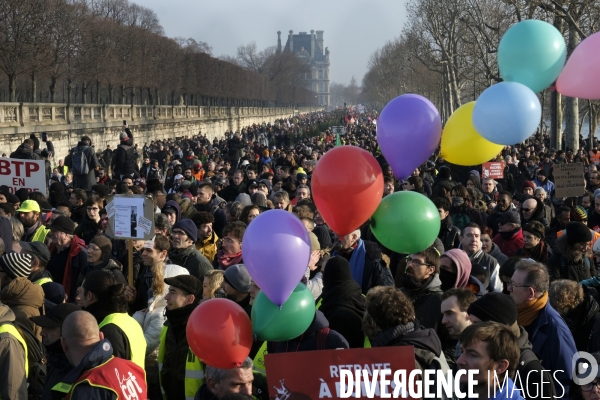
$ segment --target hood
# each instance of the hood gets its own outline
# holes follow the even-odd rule
[[[439,278],[439,273],[435,273],[432,280],[427,284],[423,287],[422,292],[427,292],[427,294],[437,293],[442,294],[443,292],[441,288],[441,281]]]
[[[318,331],[326,327],[329,327],[329,323],[327,319],[324,314],[320,311],[316,310],[314,319],[310,326],[307,329],[303,335],[308,336],[314,334]]]
[[[527,222],[533,221],[537,221],[541,222],[545,217],[545,206],[543,202],[539,199],[537,198],[533,198],[536,202],[536,207],[534,212],[531,217]],[[522,211],[520,211],[521,221],[525,221]]]
[[[533,347],[531,343],[528,339],[528,334],[524,327],[520,326],[519,325],[520,334],[518,338],[518,342],[521,353],[525,350],[529,349],[533,351]]]
[[[468,287],[478,298],[481,297],[486,294],[486,290],[484,285],[480,280],[473,276],[469,276],[468,279]]]
[[[457,278],[455,288],[459,288],[466,287],[468,282],[472,266],[471,267],[471,262],[466,252],[460,249],[452,249],[445,252],[443,255],[448,257],[453,261],[457,268]]]
[[[44,300],[44,293],[41,285],[34,284],[25,277],[19,277],[12,281],[2,292],[0,296],[0,300],[9,307],[18,306],[26,306],[37,309],[43,306]]]
[[[417,349],[423,349],[431,352],[438,356],[442,353],[441,341],[433,329],[427,328],[415,327],[415,329],[411,332],[404,334],[399,341],[402,345],[409,346],[413,346]],[[396,345],[400,344],[397,341]]]
[[[148,301],[149,306],[147,311],[151,312],[155,308],[162,307],[166,307],[166,300],[164,299],[169,289],[169,285],[165,284],[163,293],[153,297]],[[174,277],[180,275],[189,275],[189,271],[185,268],[174,264],[168,264],[164,266],[164,279]]]
[[[30,145],[26,143],[22,143],[17,149],[18,152],[23,153],[33,153],[33,149]]]
[[[14,313],[6,304],[1,304],[0,302],[0,324],[8,322],[14,322],[16,318],[15,314]]]
[[[492,248],[490,252],[488,254],[493,257],[497,259],[498,259],[498,257],[496,257],[502,254],[502,252],[500,250],[499,246],[495,243],[492,242]]]
[[[167,206],[171,206],[175,208],[177,211],[177,221],[180,221],[181,219],[181,208],[179,204],[175,201],[174,200],[170,200],[166,202],[164,207],[163,208]]]

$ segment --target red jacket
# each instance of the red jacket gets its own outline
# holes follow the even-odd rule
[[[518,229],[520,230],[516,233],[508,240],[503,238],[499,232],[493,239],[493,242],[499,246],[500,251],[504,254],[509,258],[515,256],[515,252],[524,246],[522,229]]]

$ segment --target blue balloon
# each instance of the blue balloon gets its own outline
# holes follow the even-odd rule
[[[566,45],[562,34],[552,25],[546,22],[538,20],[524,20],[510,27],[503,36],[499,44],[497,60],[501,77],[506,81],[523,83],[537,94],[551,85],[558,77],[566,61]]]
[[[525,85],[515,82],[502,82],[488,88],[480,95],[475,104],[472,116],[473,126],[482,137],[493,143],[505,145],[512,145],[522,142],[536,132],[541,120],[542,111],[539,99],[535,93]]]

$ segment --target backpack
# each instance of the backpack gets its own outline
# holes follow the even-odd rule
[[[20,333],[27,345],[28,361],[29,364],[27,381],[28,385],[28,397],[31,399],[37,399],[41,397],[45,383],[47,374],[47,362],[45,349],[35,336],[27,329],[20,326],[14,325]]]
[[[85,154],[85,150],[86,150],[88,146],[78,146],[74,148],[73,147],[71,160],[72,168],[73,175],[87,175],[89,172],[89,167],[87,158]]]

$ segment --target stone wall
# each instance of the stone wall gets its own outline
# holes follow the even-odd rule
[[[85,104],[75,105],[40,103],[0,103],[0,153],[10,154],[33,132],[41,139],[41,132],[47,133],[55,148],[55,159],[64,158],[72,147],[76,146],[81,136],[86,135],[90,137],[98,151],[105,149],[108,143],[114,149],[118,143],[118,137],[122,129],[123,120],[127,121],[134,135],[135,140],[140,146],[152,140],[196,135],[200,132],[210,139],[221,137],[226,131],[237,131],[248,125],[268,123],[281,118],[288,118],[294,115],[316,111],[322,108],[295,108],[276,107],[268,108],[246,107],[161,106],[95,105]]]

